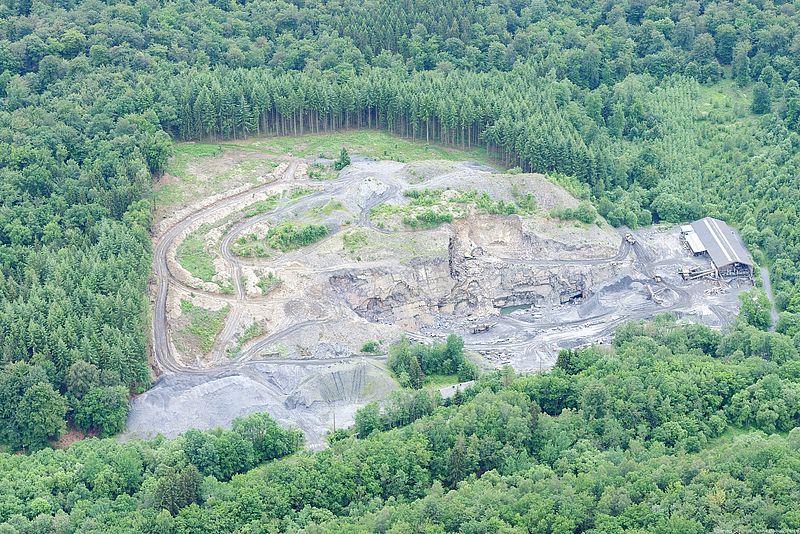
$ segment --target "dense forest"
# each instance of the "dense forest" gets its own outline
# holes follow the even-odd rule
[[[798,476],[800,372],[800,4],[781,1],[395,0],[137,0],[3,0],[0,11],[0,443],[30,456],[0,454],[0,531],[265,531],[301,528],[316,532],[367,531],[672,531],[800,529]],[[563,354],[555,371],[534,378],[492,374],[448,407],[422,390],[397,396],[382,409],[369,405],[352,432],[337,432],[330,449],[255,466],[297,450],[297,436],[284,437],[266,421],[219,433],[190,433],[178,440],[127,444],[90,440],[58,452],[46,447],[70,426],[107,437],[124,426],[128,395],[148,388],[148,284],[153,191],[176,141],[322,132],[345,128],[379,128],[424,142],[466,147],[484,145],[504,165],[551,174],[615,225],[637,226],[715,216],[731,221],[772,276],[780,317],[776,333],[748,317],[724,336],[700,327],[678,327],[665,320],[622,327],[610,354],[595,349]],[[416,387],[424,380],[424,349],[409,349],[396,368]],[[453,362],[427,370],[473,375]]]

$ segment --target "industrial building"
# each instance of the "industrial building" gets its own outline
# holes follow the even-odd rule
[[[753,260],[737,232],[723,221],[710,217],[706,217],[687,225],[681,226],[681,232],[690,251],[697,256],[708,256],[712,263],[716,275],[724,277],[741,276],[752,277],[754,265]]]

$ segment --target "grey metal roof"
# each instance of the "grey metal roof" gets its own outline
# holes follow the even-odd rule
[[[699,254],[703,252],[707,252],[707,250],[696,233],[693,231],[685,235],[686,239],[691,249],[694,254]]]
[[[753,261],[737,232],[723,221],[710,217],[706,217],[691,224],[694,231],[700,239],[717,268],[724,267],[736,263],[753,266]]]

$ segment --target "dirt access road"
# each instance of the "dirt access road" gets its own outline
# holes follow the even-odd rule
[[[767,267],[761,267],[759,272],[762,282],[763,288],[770,302],[770,311],[771,323],[770,330],[774,331],[778,321],[779,316],[775,302],[775,299],[770,279],[769,272]]]
[[[247,295],[242,284],[242,260],[232,253],[230,249],[235,240],[249,229],[267,219],[279,218],[291,211],[301,211],[342,191],[350,185],[355,178],[338,180],[333,186],[319,191],[290,204],[239,222],[226,232],[221,242],[221,255],[227,263],[234,290],[234,298],[216,293],[208,295],[212,298],[230,301],[231,311],[226,319],[224,329],[215,342],[214,353],[214,368],[210,369],[187,364],[177,357],[173,346],[169,339],[169,327],[167,313],[167,301],[170,285],[184,288],[192,292],[203,292],[195,288],[186,288],[184,283],[169,269],[168,252],[178,237],[199,220],[206,220],[235,206],[246,204],[254,195],[275,188],[271,182],[220,200],[209,206],[195,212],[175,223],[160,237],[155,248],[154,268],[157,276],[157,283],[153,330],[153,355],[155,367],[163,371],[203,374],[225,372],[245,365],[264,348],[278,341],[289,337],[307,326],[327,324],[327,320],[309,320],[293,324],[285,329],[271,333],[231,359],[223,358],[225,346],[234,335],[239,316],[241,303],[255,298]],[[304,185],[317,185],[297,180],[295,174],[300,160],[291,160],[281,179],[285,182],[292,182]],[[279,360],[285,365],[308,365],[330,363],[338,359],[325,358],[317,360],[311,359],[296,360],[290,359]],[[365,220],[373,203],[365,207],[361,216]],[[375,203],[381,202],[379,197]]]

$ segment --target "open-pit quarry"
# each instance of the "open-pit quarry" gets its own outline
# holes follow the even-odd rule
[[[683,281],[679,269],[704,262],[685,251],[678,228],[651,228],[628,236],[601,221],[590,224],[551,217],[552,210],[578,207],[579,201],[541,174],[507,174],[470,162],[428,161],[405,163],[357,159],[341,172],[320,174],[314,160],[285,156],[249,182],[174,210],[157,224],[154,237],[153,330],[153,364],[159,376],[151,390],[133,399],[125,436],[173,436],[189,428],[225,426],[236,417],[265,410],[281,422],[302,427],[311,446],[321,445],[329,428],[348,424],[358,406],[384,397],[397,386],[385,367],[385,350],[403,335],[425,342],[457,333],[485,367],[509,365],[524,373],[553,367],[559,349],[606,341],[619,323],[667,312],[694,321],[721,327],[737,312],[737,294],[751,285],[747,282]],[[368,341],[381,348],[377,353],[361,353]]]

